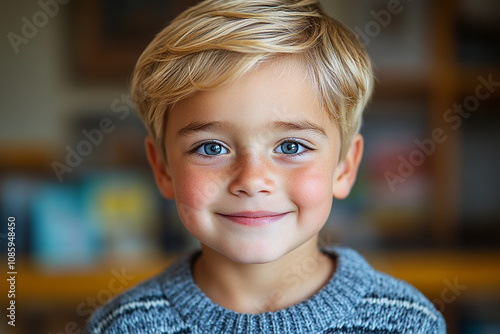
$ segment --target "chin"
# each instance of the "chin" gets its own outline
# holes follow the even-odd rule
[[[287,253],[284,249],[277,247],[260,247],[253,245],[249,246],[242,245],[220,252],[232,261],[243,264],[261,264],[270,263],[275,261],[279,259]]]

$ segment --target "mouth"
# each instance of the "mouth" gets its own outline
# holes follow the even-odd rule
[[[268,225],[277,221],[285,216],[290,212],[281,213],[277,212],[263,211],[257,211],[253,212],[249,211],[240,212],[224,214],[218,213],[222,217],[239,224],[249,226],[261,226]]]

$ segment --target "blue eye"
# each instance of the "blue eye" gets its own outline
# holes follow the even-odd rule
[[[196,147],[196,152],[203,155],[214,156],[228,153],[228,151],[225,147],[220,144],[216,142],[208,142],[201,145],[197,148]]]
[[[285,141],[279,145],[276,151],[278,153],[282,153],[288,155],[300,155],[306,151],[310,150],[309,149],[303,145],[295,141]]]

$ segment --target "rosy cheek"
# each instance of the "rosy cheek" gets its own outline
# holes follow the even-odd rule
[[[323,171],[313,168],[314,169],[301,170],[291,174],[288,184],[290,190],[293,195],[293,200],[299,205],[303,207],[316,208],[328,205],[328,201],[331,201],[332,197],[332,191],[331,182],[325,181],[330,179]]]
[[[213,200],[219,191],[220,186],[217,181],[217,178],[210,174],[203,172],[187,169],[178,173],[176,188],[178,189],[176,193],[176,199],[178,204],[181,203],[186,206],[191,208],[196,211],[206,208]]]

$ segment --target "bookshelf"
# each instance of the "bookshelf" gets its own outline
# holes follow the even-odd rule
[[[481,201],[474,201],[476,208],[471,208],[468,193],[474,171],[466,162],[471,158],[471,143],[486,145],[488,154],[479,158],[484,162],[500,168],[500,164],[494,149],[494,131],[484,125],[498,123],[496,112],[500,105],[500,56],[500,28],[492,13],[499,7],[498,2],[483,0],[477,2],[466,0],[445,0],[437,2],[426,1],[406,4],[403,10],[371,40],[367,47],[374,60],[376,80],[375,93],[366,113],[364,126],[366,151],[361,173],[368,173],[369,183],[378,185],[375,191],[359,180],[355,187],[370,198],[387,197],[387,202],[400,202],[398,207],[387,207],[393,214],[387,232],[382,226],[379,244],[390,244],[399,237],[390,231],[397,224],[402,238],[409,218],[413,216],[420,230],[412,230],[414,226],[407,224],[407,232],[415,235],[416,240],[407,239],[405,243],[409,248],[430,247],[436,249],[458,249],[469,246],[467,234],[474,216],[465,211],[481,211]],[[388,171],[397,174],[400,155],[409,162],[412,154],[425,160],[421,166],[414,165],[415,172],[397,185],[396,191],[389,192],[384,172]],[[381,0],[369,4],[371,10],[361,11],[366,6],[355,1],[350,16],[346,14],[349,26],[358,28],[370,20],[376,22],[371,13],[383,10],[388,3]],[[484,208],[490,211],[481,236],[486,236],[483,243],[476,242],[475,247],[494,248],[499,245],[486,235],[500,232],[500,211],[484,203]],[[384,47],[392,44],[401,45],[419,54],[415,60],[406,49],[387,57],[390,59],[403,58],[395,65],[385,58]],[[494,173],[488,173],[480,180],[483,189],[497,184]],[[373,216],[368,218],[372,224],[388,219],[386,212],[375,210]],[[412,30],[420,31],[412,46],[408,45],[406,32]],[[430,154],[414,142],[426,142],[433,141]],[[470,42],[477,31],[481,32],[481,44]],[[384,145],[371,145],[372,138],[385,140]],[[477,187],[476,197],[486,196],[488,192]],[[460,112],[454,112],[456,105],[462,106]],[[410,202],[421,203],[408,209]],[[415,185],[419,183],[426,185],[418,190]],[[491,142],[484,141],[486,136],[491,136]],[[353,221],[364,217],[353,215]],[[481,137],[481,129],[489,132]],[[403,200],[413,190],[413,196]],[[484,98],[476,97],[478,90]],[[367,200],[361,204],[373,205]],[[372,159],[370,155],[379,157]]]

